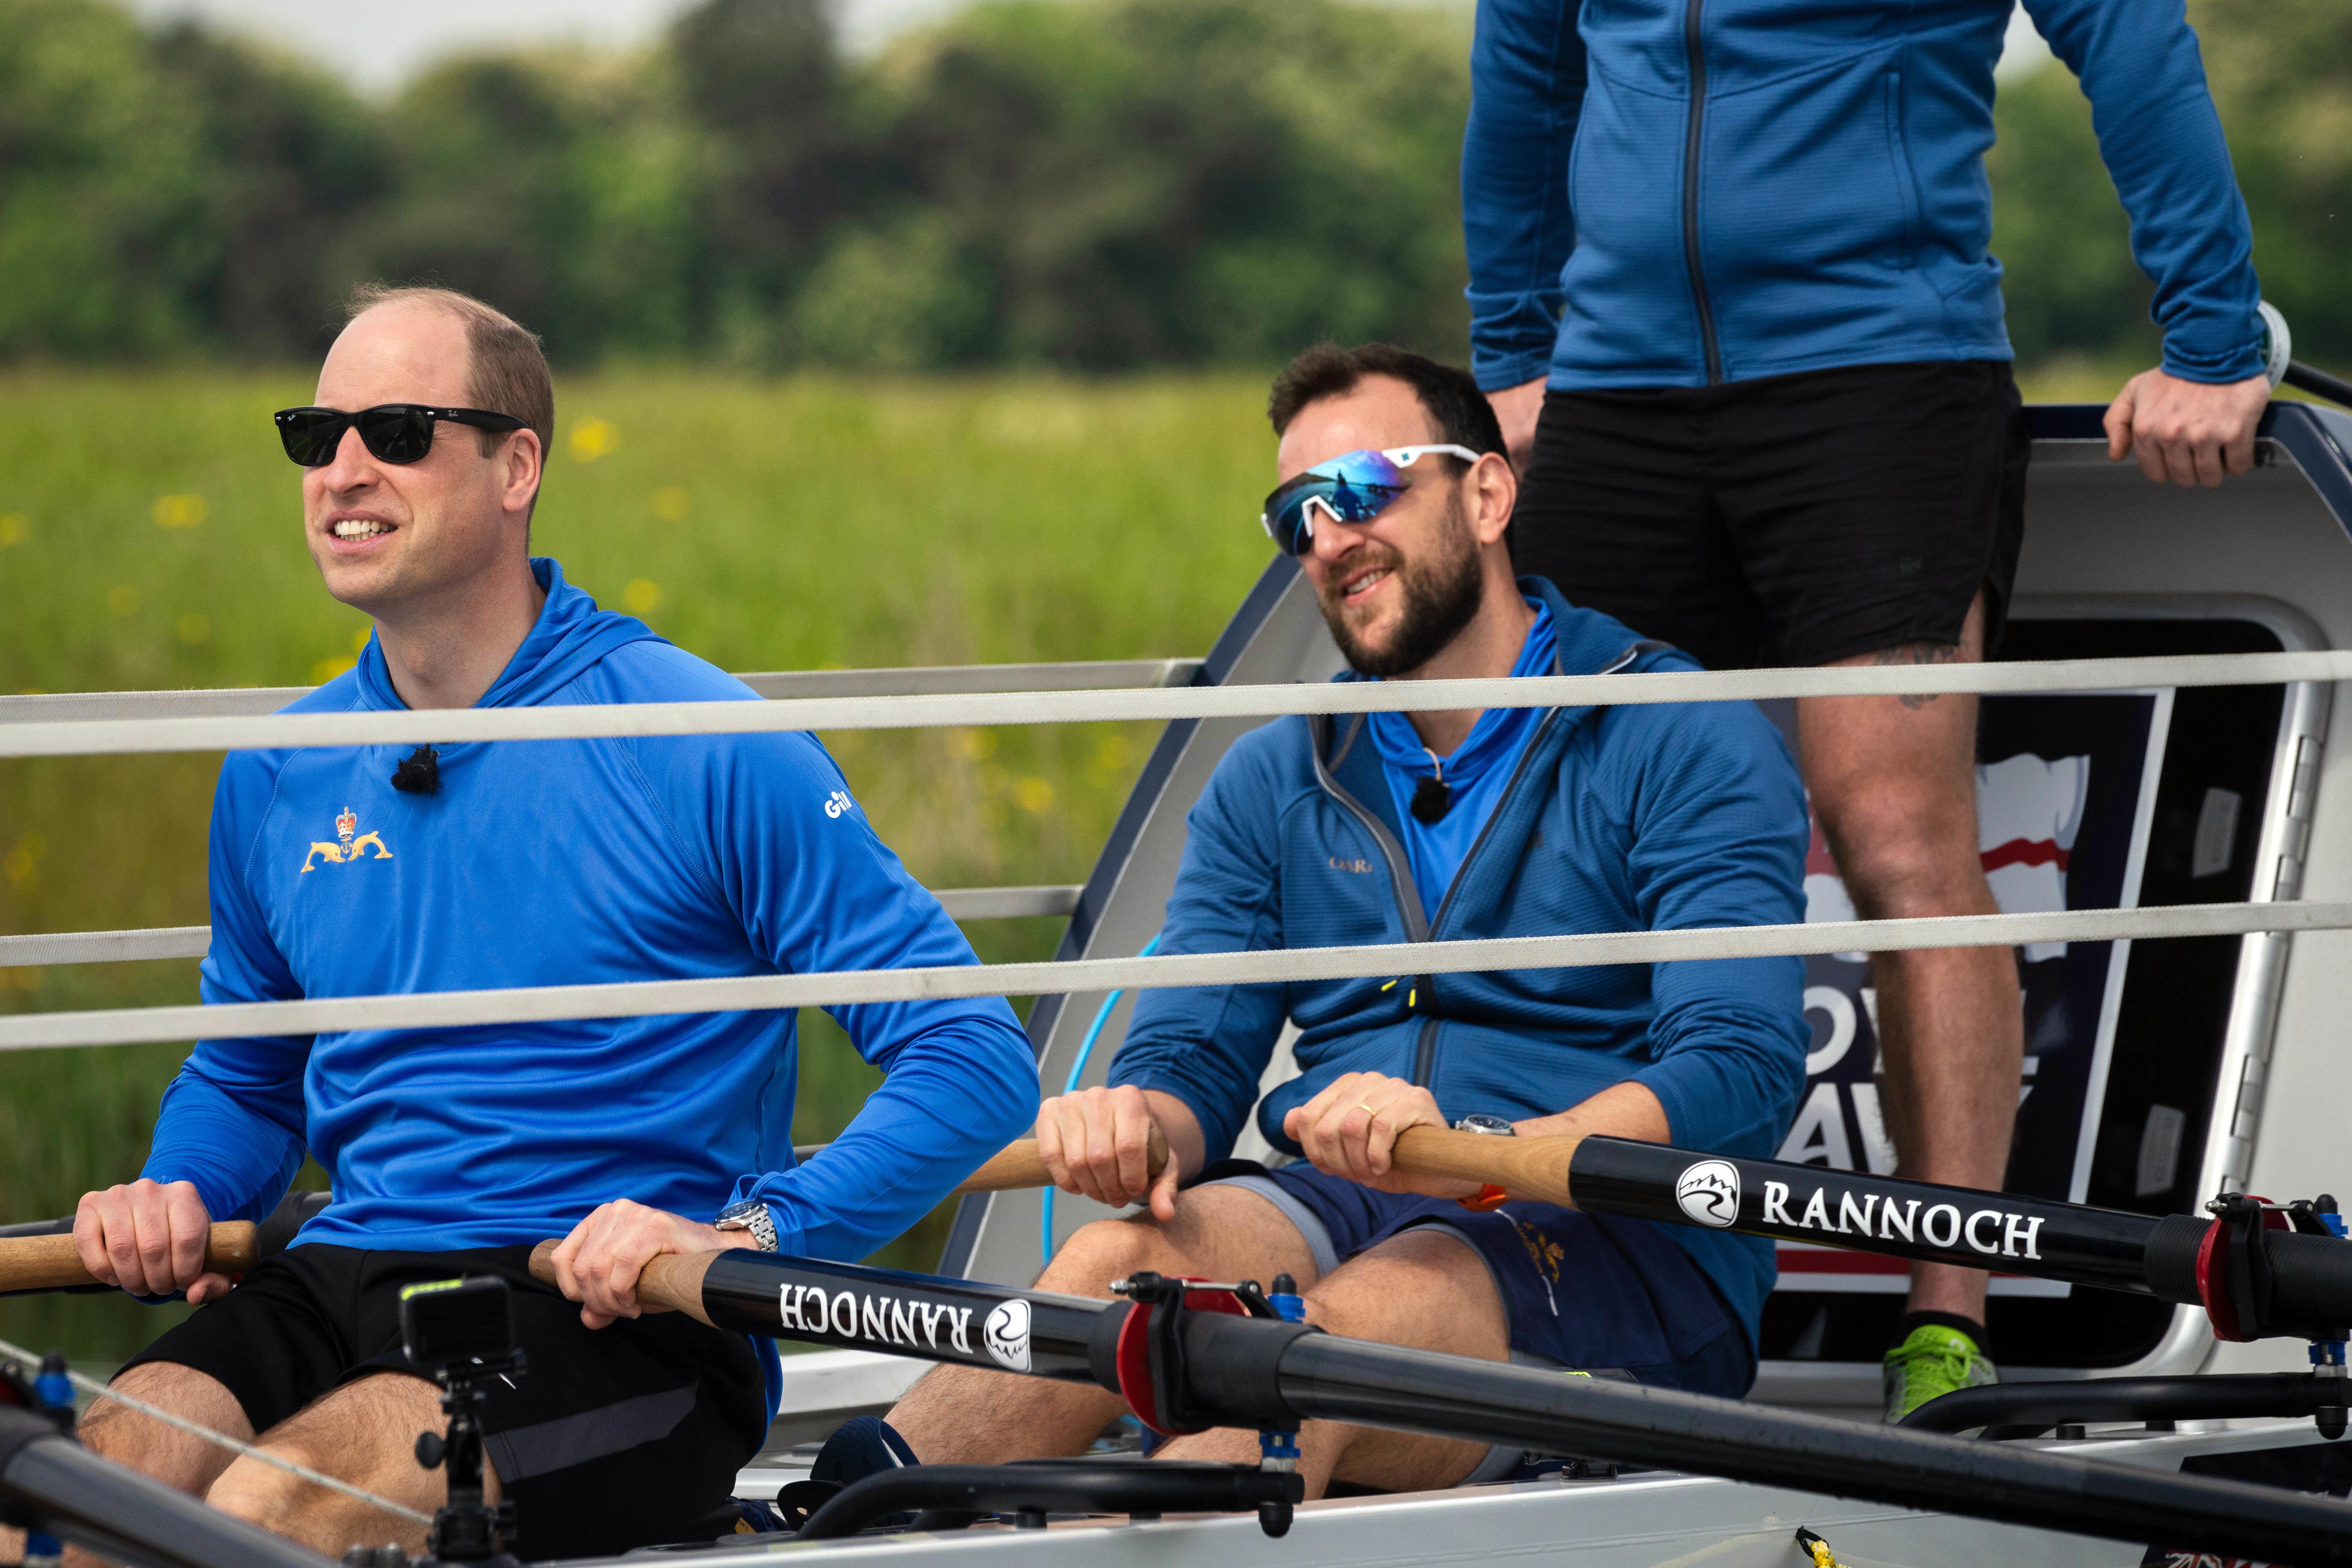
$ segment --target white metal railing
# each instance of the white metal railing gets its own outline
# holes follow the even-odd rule
[[[2352,677],[2352,650],[1960,664],[1533,677],[1441,680],[1337,682],[793,699],[760,703],[696,702],[79,721],[29,720],[0,726],[0,758],[759,732],[1187,720],[1495,708],[1629,705],[1836,696],[2028,693],[2334,681]]]
[[[211,928],[205,924],[176,927],[0,936],[0,968],[204,958],[209,948]],[[934,889],[935,896],[952,920],[968,921],[1032,917],[1066,918],[1075,910],[1081,889],[1078,885],[1040,885]]]
[[[1122,660],[752,672],[736,676],[762,697],[773,700],[1180,686],[1189,681],[1202,662],[1195,658]],[[318,689],[289,687],[0,695],[0,723],[262,716],[273,713]]]
[[[787,696],[766,701],[290,715],[58,718],[24,716],[0,726],[0,757],[181,751],[1095,721],[1139,721],[1475,708],[1670,703],[1853,695],[2064,692],[2330,681],[2352,678],[2352,651],[2327,651],[1978,664],[1111,689],[1077,684],[1114,667],[1140,680],[1191,679],[1185,661],[899,672],[814,672],[925,687],[858,695]],[[0,1019],[0,1049],[179,1040],[191,1037],[780,1008],[939,996],[1013,995],[1204,984],[1276,984],[1335,978],[2033,942],[2276,932],[2352,927],[2352,904],[2269,902],[1565,936],[1019,964],[651,982],[16,1016]],[[20,954],[78,942],[121,958],[194,952],[196,927],[146,932],[91,932],[4,939]],[[1075,889],[961,889],[959,918],[1069,912]],[[1001,688],[1013,668],[1032,672],[1026,689],[940,690],[935,680],[986,680]]]
[[[2352,928],[2352,903],[2256,902],[1567,935],[1214,953],[425,993],[253,1003],[0,1016],[0,1050],[302,1034],[354,1029],[431,1028],[570,1019],[796,1008],[940,998],[1307,982],[1321,980],[1918,949],[2296,931]]]

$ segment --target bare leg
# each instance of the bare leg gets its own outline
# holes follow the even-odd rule
[[[98,1400],[78,1427],[83,1443],[100,1456],[138,1470],[191,1495],[202,1496],[235,1457],[232,1453],[113,1401]],[[251,1442],[255,1435],[240,1405],[226,1386],[206,1373],[177,1363],[153,1362],[131,1368],[113,1383],[121,1392],[239,1441]]]
[[[413,1446],[419,1432],[447,1430],[436,1386],[416,1377],[385,1372],[336,1388],[263,1436],[260,1446],[276,1454],[427,1514],[446,1501],[446,1469],[424,1470],[415,1461]],[[247,1458],[238,1458],[221,1473],[205,1496],[211,1504],[335,1559],[352,1544],[399,1544],[414,1557],[424,1550],[427,1527]],[[497,1477],[485,1463],[486,1493],[493,1503],[499,1496]]]
[[[1858,913],[1871,919],[1990,913],[1997,909],[1982,871],[1977,835],[1974,763],[1977,698],[1949,694],[1942,697],[1809,699],[1800,703],[1801,753],[1807,785]],[[1885,1114],[1904,1177],[1997,1191],[2006,1173],[2021,1067],[2022,1022],[2014,952],[2006,947],[1874,954],[1872,963],[1885,1071]],[[1914,1268],[1910,1308],[1984,1319],[1987,1276],[1980,1271],[1924,1263]],[[1974,662],[1982,659],[1982,594],[1968,616],[1960,646],[1913,645],[1843,661],[1847,664]]]
[[[1345,1264],[1307,1294],[1307,1318],[1329,1331],[1359,1339],[1499,1361],[1508,1359],[1507,1318],[1486,1268],[1457,1234],[1425,1226],[1405,1231]],[[1449,1487],[1469,1474],[1487,1450],[1486,1445],[1325,1421],[1308,1421],[1299,1431],[1300,1468],[1308,1499],[1322,1497],[1333,1479],[1398,1491]],[[1260,1457],[1255,1431],[1222,1428],[1169,1442],[1158,1458],[1254,1462]]]
[[[78,1426],[82,1442],[93,1452],[194,1496],[202,1497],[235,1457],[228,1450],[167,1426],[117,1402],[101,1400],[93,1405]],[[122,1392],[240,1441],[251,1441],[254,1434],[240,1405],[226,1386],[207,1374],[180,1364],[158,1362],[142,1364],[123,1373],[114,1384]],[[69,1547],[65,1560],[75,1568],[97,1568],[102,1560]],[[0,1545],[0,1561],[21,1562],[22,1534],[9,1531],[13,1545]]]
[[[1255,1278],[1263,1282],[1286,1271],[1306,1288],[1318,1277],[1312,1254],[1294,1225],[1265,1199],[1241,1188],[1212,1185],[1179,1194],[1174,1220],[1164,1227],[1146,1218],[1096,1222],[1073,1234],[1036,1283],[1040,1289],[1108,1299],[1108,1283],[1140,1269],[1215,1279]],[[927,1463],[990,1463],[1077,1454],[1126,1409],[1118,1396],[1101,1388],[943,1364],[915,1384],[887,1418]]]

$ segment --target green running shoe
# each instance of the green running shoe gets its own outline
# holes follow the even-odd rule
[[[1886,1352],[1882,1365],[1886,1423],[1895,1424],[1928,1401],[1958,1389],[1999,1383],[1998,1367],[1981,1352],[1970,1335],[1941,1325],[1925,1325],[1914,1330],[1901,1343]]]

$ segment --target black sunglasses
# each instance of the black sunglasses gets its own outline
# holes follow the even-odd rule
[[[431,449],[436,421],[451,421],[480,429],[503,432],[523,428],[526,422],[505,415],[473,409],[438,407],[409,404],[386,404],[351,413],[315,406],[279,410],[274,416],[288,457],[300,467],[316,468],[332,463],[345,429],[356,427],[367,450],[382,462],[404,465],[420,461]]]

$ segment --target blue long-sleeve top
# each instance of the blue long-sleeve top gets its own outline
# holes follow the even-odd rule
[[[232,752],[222,766],[209,840],[212,945],[201,974],[205,1003],[975,963],[962,934],[878,838],[814,738],[782,733],[444,745],[438,794],[402,794],[388,782],[406,746]],[[1002,1000],[855,1005],[832,1013],[886,1079],[826,1152],[795,1167],[790,1141],[798,1049],[793,1012],[724,1013],[200,1041],[165,1095],[146,1175],[194,1182],[215,1218],[260,1217],[278,1201],[308,1148],[331,1174],[333,1200],[296,1238],[378,1249],[445,1250],[561,1237],[599,1204],[625,1197],[706,1221],[738,1194],[766,1199],[784,1252],[855,1260],[901,1232],[1034,1119],[1037,1078],[1026,1037]],[[594,603],[543,559],[533,565],[549,595],[536,626],[480,706],[758,700],[744,685]],[[292,706],[297,712],[401,708],[373,641],[357,668]]]
[[[1795,767],[1779,733],[1751,703],[1542,710],[1507,783],[1435,909],[1421,897],[1380,751],[1354,721],[1278,720],[1242,737],[1221,761],[1194,808],[1159,951],[1192,953],[1587,932],[1799,922],[1808,821]],[[1449,1121],[1475,1111],[1523,1120],[1561,1112],[1621,1082],[1639,1082],[1657,1096],[1676,1146],[1764,1158],[1777,1151],[1801,1094],[1810,1030],[1801,1013],[1802,962],[1773,958],[1154,990],[1141,994],[1109,1079],[1173,1094],[1196,1115],[1212,1161],[1226,1155],[1252,1109],[1267,1141],[1296,1155],[1283,1117],[1346,1071],[1377,1071],[1428,1086]],[[1557,646],[1547,674],[1696,668],[1684,654],[1646,643],[1608,616],[1570,606],[1547,581],[1523,578],[1521,590],[1546,605]],[[1670,1228],[1754,1334],[1776,1271],[1769,1242],[1685,1227]],[[1286,1020],[1297,1024],[1297,1077],[1257,1097]]]
[[[2011,5],[2002,0],[1478,0],[1461,180],[1475,375],[1488,391],[1546,377],[1553,388],[1695,385],[1853,364],[2009,357],[1983,155],[1993,141],[1994,72]],[[2195,382],[2234,382],[2263,371],[2250,226],[2182,0],[2025,0],[2033,22],[2089,96],[2099,147],[2131,221],[2133,256],[2151,279],[2167,372]]]

